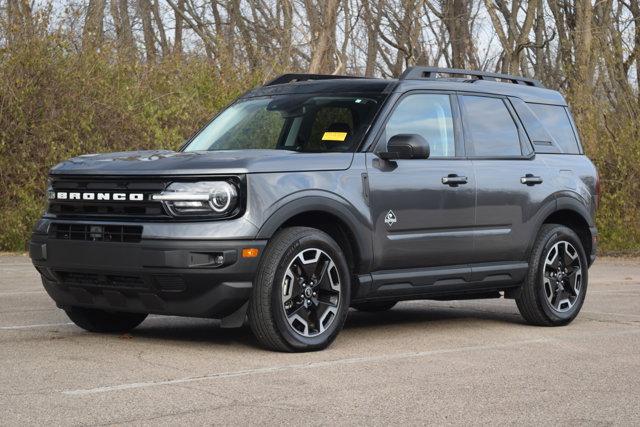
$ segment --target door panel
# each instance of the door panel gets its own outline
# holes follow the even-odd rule
[[[519,261],[526,260],[526,250],[535,238],[536,215],[551,197],[550,178],[547,167],[542,159],[533,159],[529,160],[473,160],[478,185],[476,215],[477,229],[474,262],[509,261]],[[542,184],[523,184],[520,180],[528,175],[542,179]]]
[[[370,200],[374,227],[374,270],[454,265],[468,263],[473,253],[476,182],[472,162],[464,159],[450,159],[400,160],[393,162],[384,162],[371,153],[367,153],[367,163],[371,196]],[[466,184],[451,185],[443,184],[442,179],[454,174],[468,179]]]
[[[372,153],[366,153],[371,197],[370,202],[374,227],[374,270],[447,266],[467,263],[473,251],[476,182],[472,162],[464,158],[464,148],[458,106],[453,95],[449,93],[420,91],[406,94],[398,102],[391,113],[378,143],[378,151],[384,151],[390,138],[400,134],[415,134],[424,138],[430,145],[430,157],[410,160],[382,161]]]

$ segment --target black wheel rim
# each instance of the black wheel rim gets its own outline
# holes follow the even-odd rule
[[[341,294],[340,288],[341,284],[339,272],[333,260],[326,252],[316,248],[310,248],[299,252],[288,265],[282,281],[282,306],[286,319],[295,333],[305,337],[312,337],[320,335],[328,329],[337,315]]]
[[[565,312],[570,310],[575,304],[582,290],[582,265],[579,254],[575,247],[570,243],[566,241],[559,241],[552,246],[547,252],[544,263],[543,278],[543,286],[547,302],[552,309],[558,312]]]

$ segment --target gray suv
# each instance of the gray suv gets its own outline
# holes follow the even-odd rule
[[[399,300],[513,298],[526,322],[538,325],[566,325],[576,317],[585,300],[589,267],[595,259],[597,233],[594,221],[599,189],[596,169],[584,153],[564,97],[534,80],[514,76],[465,70],[412,67],[396,80],[288,73],[240,97],[176,151],[146,151],[82,155],[51,168],[47,211],[35,226],[29,252],[49,294],[77,325],[91,332],[122,332],[138,326],[149,313],[220,319],[222,327],[240,327],[247,317],[258,341],[267,348],[282,351],[319,350],[331,344],[343,326],[349,309],[373,312],[391,309]]]

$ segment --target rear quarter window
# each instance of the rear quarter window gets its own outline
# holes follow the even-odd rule
[[[571,154],[580,154],[579,144],[566,107],[562,106],[528,103],[527,105],[545,129],[562,153]],[[538,151],[538,146],[535,150]]]

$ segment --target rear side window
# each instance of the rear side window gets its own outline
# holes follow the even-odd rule
[[[481,157],[505,157],[522,155],[518,128],[503,99],[479,96],[461,96],[464,118],[465,131],[472,143],[474,155]]]
[[[551,136],[553,140],[563,153],[574,154],[579,154],[580,150],[566,107],[560,106],[528,103],[527,105],[540,121]]]

